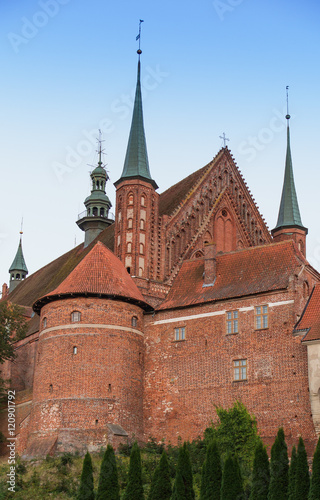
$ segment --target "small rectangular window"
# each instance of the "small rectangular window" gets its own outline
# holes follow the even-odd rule
[[[73,311],[71,314],[71,321],[74,322],[80,322],[81,318],[81,313],[78,311]]]
[[[181,327],[179,328],[175,328],[174,331],[174,340],[176,341],[181,340],[185,340],[185,327]]]
[[[268,328],[268,305],[265,305],[261,306],[256,306],[255,309],[255,328],[258,329],[264,329]]]
[[[239,333],[238,326],[238,311],[236,310],[234,311],[228,311],[226,314],[226,333],[229,334]]]
[[[247,378],[247,361],[246,359],[242,359],[240,360],[236,360],[233,362],[234,368],[234,380],[237,381],[242,380],[246,380]]]

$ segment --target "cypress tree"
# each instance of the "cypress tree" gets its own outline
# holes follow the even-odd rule
[[[308,500],[318,500],[320,497],[320,438],[319,438],[315,452],[313,457],[312,470],[312,474],[309,493]]]
[[[201,485],[200,500],[220,500],[220,495],[222,475],[221,462],[220,456],[217,445],[216,440],[209,443],[207,449],[206,458],[202,470]]]
[[[222,480],[220,496],[221,500],[238,500],[244,497],[244,493],[241,475],[237,457],[233,457],[229,454],[225,462],[222,475]]]
[[[307,455],[302,437],[300,436],[298,444],[297,453],[296,467],[295,488],[295,500],[308,500],[309,488],[310,487],[309,470],[308,464]]]
[[[136,442],[135,442],[132,448],[130,456],[129,472],[128,477],[128,483],[125,492],[123,496],[123,500],[143,500],[144,498],[142,482],[142,474],[141,461],[140,450]]]
[[[251,493],[249,499],[252,500],[268,500],[268,493],[270,478],[269,461],[266,449],[261,440],[256,447],[253,466],[252,485]]]
[[[113,448],[109,443],[104,454],[100,470],[99,482],[96,500],[103,500],[107,498],[110,500],[119,500],[119,490],[118,475],[115,456]]]
[[[169,465],[166,452],[163,450],[161,457],[160,462],[158,466],[155,471],[152,481],[149,495],[147,500],[170,500],[172,492],[170,476],[170,472]]]
[[[285,438],[283,428],[280,428],[274,443],[271,449],[270,474],[270,483],[269,487],[268,500],[287,500],[288,496],[288,467],[289,469],[288,461],[287,446],[285,442]]]
[[[289,475],[288,496],[288,500],[295,500],[295,489],[296,471],[296,467],[297,457],[296,448],[297,447],[293,446],[292,451],[290,464],[289,469]]]
[[[191,465],[188,451],[186,441],[179,451],[178,461],[176,475],[171,500],[195,500],[195,495],[193,487],[193,479]]]
[[[94,500],[94,487],[93,476],[92,461],[89,452],[87,452],[84,459],[79,489],[77,497],[78,500]]]

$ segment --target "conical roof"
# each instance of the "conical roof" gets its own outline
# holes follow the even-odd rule
[[[53,300],[58,300],[65,296],[102,296],[127,301],[139,305],[146,310],[152,309],[144,300],[143,296],[119,259],[102,243],[99,240],[92,249],[57,288],[35,302],[33,308],[38,313],[43,305]]]
[[[285,227],[300,227],[305,229],[302,223],[300,213],[296,192],[293,172],[290,142],[290,135],[289,124],[288,122],[287,131],[287,147],[285,169],[283,188],[277,224],[273,231]]]
[[[15,257],[10,267],[9,272],[10,273],[13,271],[20,271],[25,273],[28,274],[28,270],[25,261],[23,254],[22,247],[22,242],[20,237],[20,240],[17,252]]]
[[[155,182],[151,177],[150,173],[145,134],[144,127],[141,90],[140,73],[140,59],[138,65],[137,81],[134,105],[132,120],[126,155],[122,174],[120,179],[114,184],[116,185],[121,181],[125,179],[136,178],[141,178],[144,180],[148,181],[156,188],[158,187]]]

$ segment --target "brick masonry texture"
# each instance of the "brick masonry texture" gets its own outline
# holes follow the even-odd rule
[[[28,458],[67,451],[98,450],[109,442],[115,447],[131,438],[143,443],[150,437],[177,444],[179,435],[183,440],[197,438],[216,416],[215,406],[229,407],[240,399],[256,417],[260,434],[270,448],[279,427],[283,425],[290,448],[302,434],[310,456],[320,429],[319,380],[311,377],[310,367],[316,371],[319,339],[318,309],[320,274],[308,264],[298,241],[281,232],[273,239],[228,148],[223,148],[210,163],[159,195],[148,181],[131,178],[117,183],[115,223],[108,227],[85,249],[80,245],[21,282],[9,296],[12,301],[34,309],[37,313],[29,321],[30,328],[28,337],[16,344],[17,361],[4,364],[3,371],[17,392],[18,452]],[[255,310],[256,306],[268,306],[268,328],[256,329]],[[238,311],[238,333],[227,334],[226,312]],[[235,380],[234,362],[241,360],[247,365],[244,380]],[[175,328],[185,328],[185,340],[175,340]],[[312,342],[311,350],[303,339],[307,331]],[[73,322],[72,312],[80,312],[80,321]],[[5,421],[1,418],[1,430],[5,430]]]

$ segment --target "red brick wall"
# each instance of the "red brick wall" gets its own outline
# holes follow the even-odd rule
[[[39,343],[34,378],[34,390],[29,431],[35,440],[35,434],[42,437],[59,429],[66,430],[80,431],[83,443],[87,443],[90,432],[97,435],[100,445],[103,436],[107,433],[106,427],[109,422],[121,425],[129,435],[135,434],[138,439],[142,439],[143,429],[142,401],[143,397],[143,366],[144,352],[143,335],[138,332],[142,330],[142,310],[138,307],[127,303],[97,298],[75,298],[56,301],[44,306],[41,312],[41,326],[45,317],[48,325],[40,332]],[[81,323],[71,323],[70,316],[72,311],[81,311]],[[57,440],[60,450],[73,444]],[[137,326],[132,329],[131,322],[133,316],[137,317]],[[73,347],[77,347],[77,354],[73,353]]]
[[[173,311],[161,312],[147,318],[146,333],[145,394],[144,408],[146,437],[152,436],[176,444],[179,435],[183,439],[191,439],[201,434],[211,421],[216,419],[215,405],[228,408],[237,400],[241,400],[256,417],[259,431],[267,445],[272,443],[280,425],[284,427],[288,443],[296,442],[301,433],[311,451],[316,438],[312,420],[308,389],[307,356],[306,348],[292,334],[295,318],[295,292],[283,292],[245,299],[233,300],[218,304],[207,305]],[[226,313],[215,316],[169,322],[169,320],[179,317],[222,311],[226,311],[289,300],[294,302],[269,308],[269,329],[255,330],[254,310],[239,311],[239,334],[226,335]],[[234,382],[233,360],[247,359],[247,380]],[[186,341],[174,341],[174,327],[186,326]],[[156,321],[165,321],[161,325]]]
[[[115,254],[123,263],[126,268],[130,267],[130,275],[150,279],[155,279],[160,272],[160,266],[158,270],[158,201],[159,195],[155,191],[151,184],[137,179],[132,179],[120,183],[116,192],[115,250]],[[132,194],[132,200],[128,199]]]

